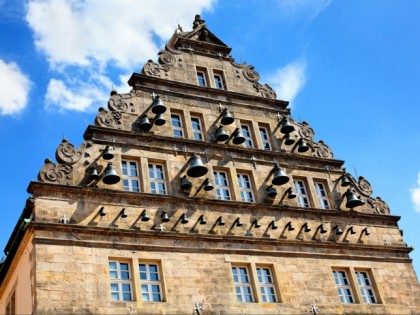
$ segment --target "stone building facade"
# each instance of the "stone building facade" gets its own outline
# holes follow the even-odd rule
[[[111,93],[107,108],[100,108],[93,125],[88,126],[84,134],[85,141],[77,148],[64,139],[57,149],[55,162],[48,158],[39,173],[39,179],[29,184],[28,191],[31,195],[5,249],[7,256],[0,269],[0,313],[33,314],[287,314],[420,314],[419,284],[409,256],[411,249],[404,242],[398,224],[399,217],[391,215],[387,204],[379,197],[372,197],[372,187],[364,177],[355,178],[343,168],[343,161],[334,159],[332,150],[321,140],[315,142],[313,130],[307,122],[299,123],[292,118],[286,101],[277,100],[275,92],[268,85],[259,82],[259,75],[252,66],[237,63],[230,55],[231,49],[213,34],[197,15],[191,31],[185,32],[179,27],[156,61],[148,60],[141,73],[134,73],[128,82],[132,89],[128,94]]]

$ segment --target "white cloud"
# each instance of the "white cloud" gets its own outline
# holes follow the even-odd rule
[[[294,19],[299,18],[303,18],[307,20],[307,24],[311,23],[331,2],[331,0],[279,0],[277,3],[279,7],[279,12],[284,15]]]
[[[16,63],[6,63],[0,59],[0,96],[1,94],[0,103],[0,115],[14,115],[19,113],[26,107],[29,93],[32,84],[30,80],[19,68]]]
[[[420,173],[419,171],[418,176],[417,188],[411,189],[411,199],[414,206],[415,211],[420,213]]]
[[[297,60],[290,63],[274,72],[274,73],[268,76],[268,80],[275,91],[277,95],[277,99],[288,101],[292,104],[297,95],[304,86],[306,81],[306,61],[301,60]]]

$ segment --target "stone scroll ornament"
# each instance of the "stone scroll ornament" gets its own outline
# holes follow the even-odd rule
[[[257,92],[261,94],[262,97],[273,99],[276,99],[276,94],[274,90],[267,84],[261,84],[257,82],[256,81],[253,85]]]
[[[298,132],[300,136],[301,137],[307,140],[312,140],[314,137],[314,131],[309,125],[306,121],[304,121],[300,124],[300,128]]]
[[[372,211],[373,213],[377,214],[388,215],[390,214],[390,210],[389,207],[386,202],[383,201],[380,197],[376,197],[376,199],[372,198],[369,198],[368,200],[368,204],[371,205]]]
[[[167,51],[161,51],[157,54],[159,55],[159,59],[158,60],[159,64],[171,66],[175,66],[176,60],[175,56],[169,52]]]
[[[111,111],[115,111],[125,113],[130,113],[132,114],[136,112],[135,106],[131,102],[132,97],[133,99],[133,95],[129,93],[125,94],[121,94],[115,93],[110,98],[108,102],[108,107]]]
[[[144,74],[151,76],[158,77],[162,77],[162,75],[168,75],[167,71],[168,72],[170,71],[170,67],[166,64],[160,65],[155,63],[151,60],[147,60],[149,61],[144,65],[142,72]]]
[[[312,156],[314,156],[329,159],[333,158],[334,155],[333,154],[332,150],[321,140],[318,142],[312,142]]]
[[[48,183],[59,184],[69,185],[72,180],[72,173],[73,167],[68,164],[59,164],[57,165],[52,162],[51,159],[46,159],[44,165],[40,171],[38,177],[39,181]]]
[[[91,156],[90,149],[92,146],[92,142],[89,140],[84,141],[81,145],[77,151],[73,144],[69,143],[67,139],[63,139],[61,144],[57,148],[55,156],[57,161],[61,164],[73,164],[79,161],[82,157],[87,158],[88,162],[90,162],[89,159]]]
[[[254,66],[246,66],[242,71],[243,74],[245,78],[249,81],[255,83],[253,82],[258,82],[260,78],[260,75],[254,70]]]
[[[122,115],[120,112],[116,111],[107,111],[103,108],[101,107],[95,119],[95,124],[100,126],[105,127],[116,129],[121,129],[122,125],[121,121]]]

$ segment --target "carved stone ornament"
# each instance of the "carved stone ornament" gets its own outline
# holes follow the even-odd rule
[[[303,121],[298,132],[300,136],[308,140],[312,140],[314,137],[314,131],[309,125],[306,121]]]
[[[241,64],[236,63],[235,59],[232,57],[231,56],[230,62],[234,67],[239,68],[245,68],[246,66],[246,62],[245,62]]]
[[[318,143],[314,142],[313,145],[313,150],[312,155],[315,156],[323,158],[329,159],[333,158],[333,153],[331,149],[321,140]]]
[[[111,96],[108,102],[108,108],[112,111],[117,111],[125,113],[135,113],[136,111],[134,104],[129,101],[132,99],[133,95],[129,93],[125,94],[120,94],[116,93]]]
[[[272,88],[267,84],[261,84],[256,82],[256,83],[253,84],[254,88],[256,89],[258,93],[261,93],[261,96],[264,97],[272,99],[276,99],[276,94]]]
[[[377,214],[388,215],[390,214],[390,210],[388,205],[379,197],[375,198],[377,199],[370,198],[368,199],[368,203],[370,204],[372,208],[372,212]]]
[[[159,60],[158,60],[160,64],[171,66],[175,66],[176,60],[175,56],[169,52],[167,51],[161,51],[157,54],[159,55]]]
[[[373,190],[370,184],[364,177],[360,176],[359,179],[358,183],[358,187],[362,193],[368,196],[369,196],[372,194]]]
[[[38,177],[39,181],[44,182],[56,184],[65,184],[70,185],[72,178],[72,173],[73,167],[68,164],[61,164],[55,165],[50,159],[46,159],[44,165],[40,171]]]
[[[251,82],[258,82],[260,78],[259,74],[254,70],[254,66],[246,66],[242,71],[243,74],[246,79]]]
[[[164,64],[165,65],[160,65],[155,63],[151,60],[147,60],[149,61],[144,65],[142,72],[142,73],[151,76],[160,77],[163,75],[161,74],[169,75],[166,73],[170,71],[170,67],[168,65]]]
[[[80,160],[80,159],[83,155],[83,153],[85,157],[90,157],[90,153],[85,151],[88,149],[92,147],[92,142],[88,140],[83,142],[78,150],[76,150],[74,146],[66,139],[63,139],[61,144],[58,147],[55,154],[57,161],[61,164],[73,164]]]
[[[105,127],[116,129],[120,129],[122,128],[121,124],[122,125],[121,121],[122,115],[120,112],[116,111],[107,111],[103,108],[100,108],[99,111],[98,115],[96,116],[95,123],[100,126]]]

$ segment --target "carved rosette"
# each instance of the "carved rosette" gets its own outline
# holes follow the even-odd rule
[[[257,92],[261,94],[262,97],[273,99],[276,99],[276,94],[274,90],[267,84],[262,84],[255,82],[253,85]]]
[[[158,53],[159,57],[158,62],[163,65],[174,66],[175,66],[176,60],[176,59],[174,56],[174,55],[167,51],[161,51]]]
[[[116,111],[106,111],[105,109],[101,108],[100,108],[98,114],[95,119],[95,123],[100,126],[105,127],[116,129],[120,129],[122,128],[121,124],[122,125],[121,121],[122,115],[120,112]]]
[[[111,96],[108,102],[108,108],[112,111],[118,111],[124,113],[135,113],[136,111],[134,104],[129,101],[132,99],[132,95],[128,93],[129,94],[115,94]]]
[[[163,74],[168,75],[167,71],[168,72],[170,71],[170,67],[168,65],[164,64],[165,65],[160,65],[155,63],[151,60],[147,60],[149,61],[144,65],[142,72],[144,74],[151,76],[157,77],[161,77]]]
[[[358,183],[358,187],[361,192],[362,193],[367,196],[369,196],[372,194],[373,190],[370,184],[364,177],[360,176],[359,179]]]
[[[314,137],[314,131],[309,125],[306,121],[303,121],[298,132],[301,137],[306,139],[308,140],[312,140]]]
[[[372,212],[377,214],[388,215],[390,214],[390,210],[388,205],[379,197],[375,198],[377,199],[370,198],[368,199],[368,203],[370,204],[372,208]]]
[[[63,139],[61,144],[58,147],[56,151],[56,158],[58,162],[62,164],[66,163],[73,164],[77,162],[80,158],[82,154],[80,151],[76,150],[73,144],[69,143],[67,139]]]
[[[313,150],[312,155],[315,156],[323,158],[329,159],[333,158],[333,153],[331,149],[321,140],[317,143],[313,143]]]
[[[254,70],[254,66],[246,66],[242,71],[243,74],[246,79],[251,82],[258,82],[260,78],[259,74]]]
[[[50,159],[46,159],[44,165],[40,171],[38,177],[39,181],[44,182],[56,184],[64,184],[69,185],[72,180],[72,173],[73,167],[68,164],[61,164],[55,165]]]

